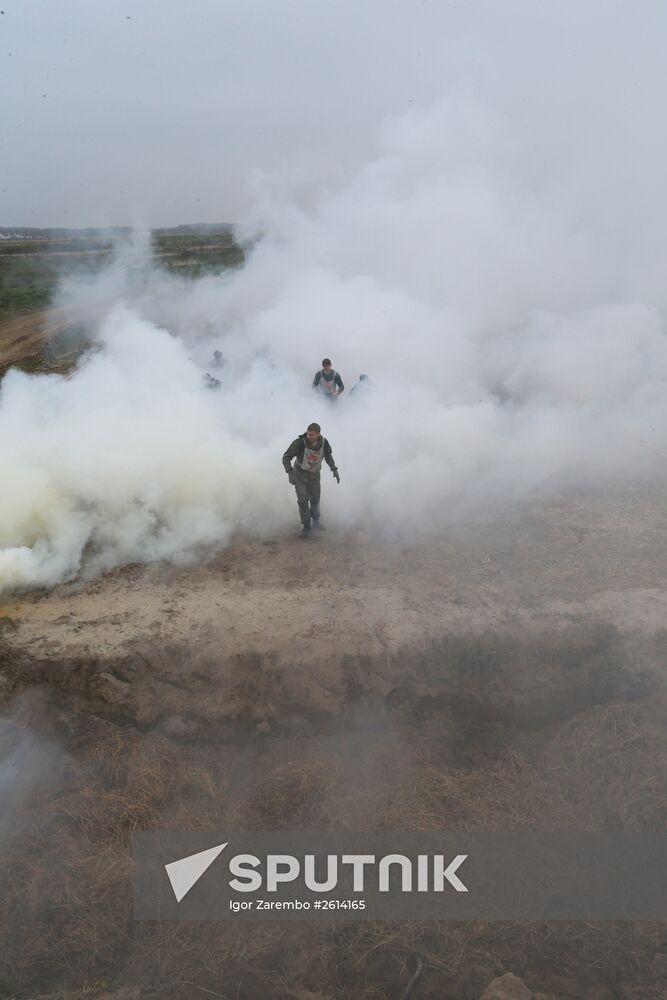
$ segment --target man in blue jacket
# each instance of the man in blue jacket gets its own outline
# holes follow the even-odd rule
[[[329,442],[321,434],[321,426],[316,423],[311,423],[306,432],[293,441],[283,455],[282,462],[291,484],[295,487],[302,526],[301,537],[308,538],[311,528],[311,521],[316,528],[322,529],[320,522],[320,473],[322,461],[326,462],[337,482],[340,483],[340,476],[334,460]]]

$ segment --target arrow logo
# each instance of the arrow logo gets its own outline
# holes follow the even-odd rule
[[[180,902],[206,871],[228,844],[228,842],[173,862],[165,865],[165,868],[177,901]]]

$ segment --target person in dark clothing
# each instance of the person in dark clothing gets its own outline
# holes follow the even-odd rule
[[[328,357],[322,360],[322,369],[315,373],[312,388],[324,394],[332,402],[336,400],[344,391],[344,386],[340,374],[333,369],[331,360]]]
[[[365,395],[367,391],[373,384],[367,374],[361,374],[357,383],[351,388],[350,393],[351,395],[360,389],[359,396]]]
[[[295,487],[302,526],[301,537],[308,538],[311,528],[311,521],[316,528],[323,530],[320,521],[320,470],[323,459],[328,465],[336,481],[340,484],[340,476],[333,457],[330,443],[321,434],[321,426],[316,423],[311,423],[306,432],[295,439],[285,452],[282,458],[283,467],[288,475],[290,483]]]

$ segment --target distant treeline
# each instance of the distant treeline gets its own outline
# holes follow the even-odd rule
[[[20,227],[0,227],[0,239],[30,239],[37,240],[98,239],[121,238],[129,237],[133,231],[132,227],[87,228],[81,229]],[[150,231],[157,235],[195,235],[199,233],[226,232],[233,232],[234,226],[230,223],[198,223],[168,227],[156,228]]]
[[[232,223],[197,223],[165,228],[159,228],[151,230],[152,233],[160,235],[183,235],[218,232],[233,232],[236,226]]]
[[[0,238],[9,239],[27,239],[52,241],[57,240],[82,239],[98,239],[129,236],[132,231],[130,227],[113,227],[106,229],[93,228],[83,229],[48,228],[10,227],[0,227]]]

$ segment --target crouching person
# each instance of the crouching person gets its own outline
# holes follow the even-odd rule
[[[283,455],[282,462],[290,482],[295,487],[302,526],[301,537],[308,538],[312,524],[315,528],[322,529],[320,522],[320,472],[323,459],[328,464],[336,481],[340,484],[340,477],[332,453],[331,445],[321,434],[321,426],[316,423],[311,423],[306,432],[293,441]]]

